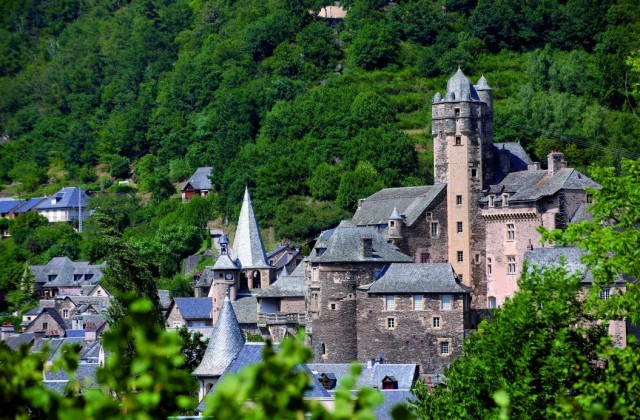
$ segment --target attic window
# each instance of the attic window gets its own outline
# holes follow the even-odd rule
[[[398,382],[395,377],[391,376],[385,376],[382,380],[382,389],[385,390],[398,389]]]
[[[86,274],[85,276],[85,280],[89,280],[93,278],[93,274]]]
[[[503,192],[502,197],[503,206],[506,207],[508,206],[509,195],[508,193],[504,193]]]
[[[493,195],[489,195],[488,198],[488,204],[490,208],[495,206],[495,196]]]
[[[82,280],[83,275],[81,274],[74,274],[74,281],[78,281]]]
[[[52,281],[56,279],[57,275],[53,274],[54,275],[48,275],[48,281]]]

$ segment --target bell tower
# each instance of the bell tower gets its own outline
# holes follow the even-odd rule
[[[481,296],[486,293],[486,276],[484,272],[485,230],[479,207],[479,201],[483,195],[483,188],[493,177],[493,125],[492,92],[485,78],[481,78],[475,87],[460,69],[449,79],[444,97],[438,93],[434,96],[432,107],[432,132],[434,147],[434,182],[447,184],[448,242],[448,259],[465,285],[474,287],[474,295]],[[486,299],[474,299],[474,304],[483,305]]]

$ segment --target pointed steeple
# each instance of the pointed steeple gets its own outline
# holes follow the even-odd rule
[[[240,213],[233,245],[233,248],[242,267],[243,268],[266,268],[270,267],[266,261],[266,257],[263,243],[257,221],[254,213],[248,188],[245,188],[244,198]]]
[[[402,220],[402,217],[398,214],[397,209],[395,206],[389,219],[390,220]]]
[[[225,370],[244,346],[245,340],[228,295],[225,299],[217,321],[213,329],[212,335],[204,355],[200,364],[191,375],[198,377],[212,377],[221,376]]]

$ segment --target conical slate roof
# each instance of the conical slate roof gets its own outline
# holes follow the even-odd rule
[[[200,364],[191,375],[198,377],[204,377],[221,376],[225,370],[244,346],[245,340],[229,298],[227,296],[224,302],[216,323],[213,329],[212,335],[204,355]]]
[[[390,215],[390,220],[402,220],[402,217],[398,214],[397,207],[394,206],[391,216]]]
[[[447,86],[446,99],[452,101],[479,100],[478,94],[472,83],[464,74],[459,67],[457,71],[448,81]]]
[[[242,268],[270,268],[269,264],[267,264],[263,242],[261,236],[251,202],[248,189],[246,187],[233,245],[233,249],[240,263]]]
[[[479,80],[477,86],[476,84],[476,89],[485,90],[491,90],[491,88],[488,83],[486,78],[485,78],[483,74]]]

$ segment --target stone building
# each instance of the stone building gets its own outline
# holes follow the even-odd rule
[[[207,196],[212,189],[212,184],[210,179],[212,168],[210,167],[199,167],[186,183],[181,188],[182,202],[188,202],[195,196],[199,196],[203,197]]]
[[[88,262],[74,262],[66,257],[54,257],[46,265],[37,265],[29,266],[35,278],[36,291],[40,297],[51,298],[59,295],[64,296],[78,296],[98,293],[101,288],[96,288],[102,276],[102,270],[105,266],[105,262],[99,265],[93,265]]]

